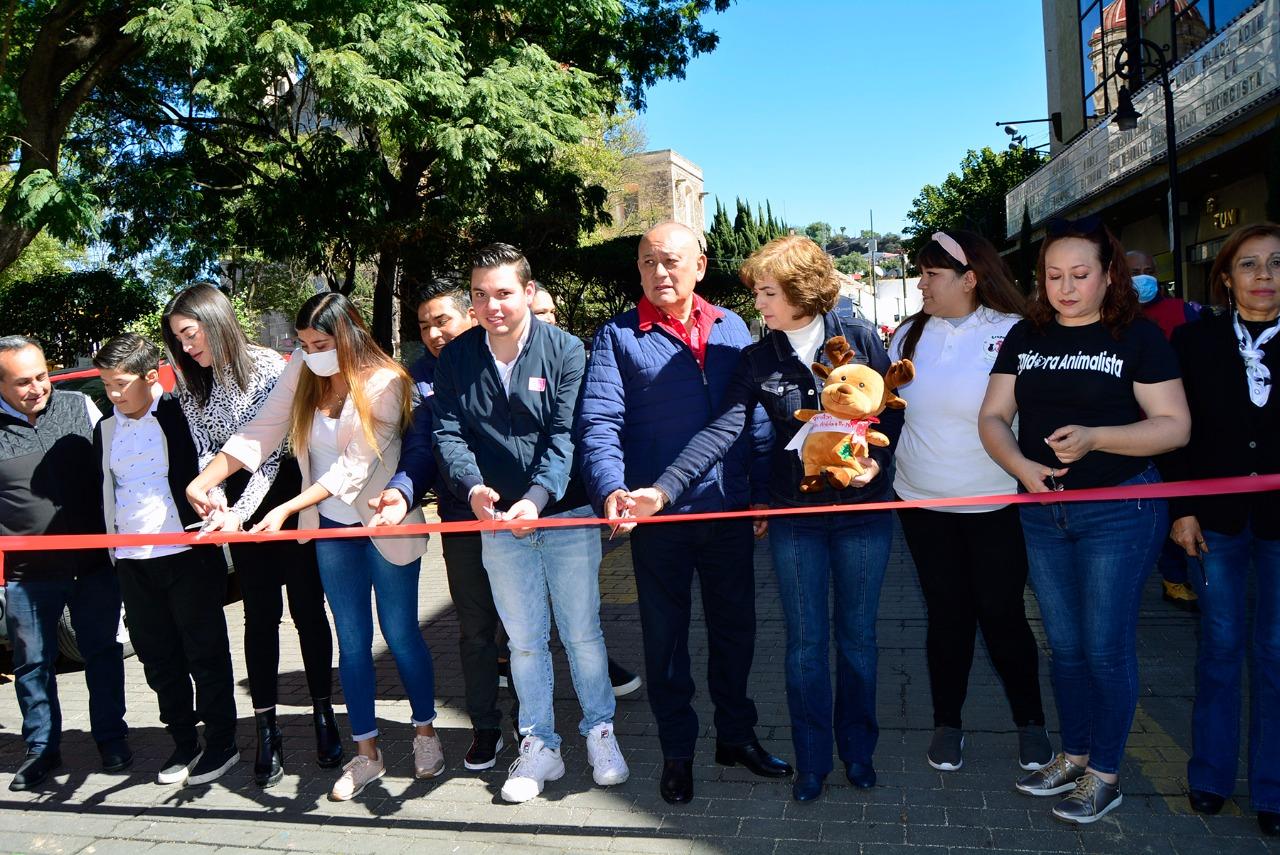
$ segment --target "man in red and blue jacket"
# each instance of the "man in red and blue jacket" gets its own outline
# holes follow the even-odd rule
[[[595,338],[575,433],[582,477],[596,511],[612,518],[624,516],[628,490],[650,486],[714,415],[744,348],[753,340],[739,316],[707,302],[693,292],[705,274],[707,261],[697,233],[675,222],[652,228],[640,241],[638,262],[644,294],[637,307],[608,321]],[[755,617],[752,527],[747,519],[640,525],[630,537],[642,626],[649,698],[658,726],[665,761],[659,790],[668,803],[683,803],[693,798],[692,765],[699,725],[691,702],[695,692],[688,647],[693,574],[699,576],[710,647],[708,686],[714,704],[718,763],[743,765],[760,776],[781,777],[791,774],[790,766],[762,749],[755,735],[756,709],[746,690],[755,641]],[[666,504],[670,514],[743,510],[765,500],[772,432],[768,419],[758,412],[738,442],[705,476]]]

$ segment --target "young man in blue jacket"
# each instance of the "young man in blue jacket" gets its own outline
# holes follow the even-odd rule
[[[469,504],[476,518],[531,522],[543,516],[589,517],[591,512],[573,474],[572,424],[580,399],[585,357],[583,344],[575,337],[533,317],[529,309],[535,292],[528,263],[520,251],[504,243],[482,248],[473,260],[470,297],[480,326],[458,336],[441,354],[435,372],[433,420],[436,452],[445,485]],[[568,657],[583,717],[579,726],[597,785],[621,784],[630,774],[613,732],[614,700],[599,617],[600,531],[593,526],[492,531],[481,534],[482,556],[498,613],[509,635],[512,680],[519,699],[520,752],[500,793],[506,802],[524,802],[540,794],[546,781],[559,779],[565,772],[554,722],[552,665],[548,643],[552,610]]]
[[[584,481],[593,505],[611,519],[624,516],[628,489],[650,486],[712,417],[724,395],[742,349],[752,342],[745,324],[736,314],[712,305],[693,292],[708,264],[698,234],[678,223],[662,223],[645,234],[640,243],[638,263],[644,295],[637,307],[612,319],[596,334],[576,433]],[[659,791],[668,803],[685,803],[693,797],[692,764],[700,725],[691,703],[695,692],[688,647],[693,574],[699,575],[710,646],[708,686],[715,707],[716,761],[726,765],[742,764],[759,776],[786,777],[792,767],[765,751],[755,736],[756,708],[746,691],[755,642],[755,620],[752,525],[747,519],[639,526],[632,533],[631,542],[643,636],[650,704],[658,723],[664,761]],[[772,437],[768,419],[756,413],[750,429],[706,476],[668,503],[670,513],[737,511],[766,500],[767,466]]]
[[[405,436],[398,471],[381,495],[369,502],[378,512],[373,524],[397,524],[431,489],[436,493],[438,514],[443,522],[464,521],[475,519],[467,502],[453,494],[438,473],[432,441],[435,371],[444,346],[476,325],[468,291],[456,289],[424,295],[417,309],[420,333],[427,350],[409,369],[420,399],[415,409],[413,424]],[[466,706],[473,728],[473,739],[464,757],[464,769],[478,771],[492,768],[504,747],[501,731],[502,714],[498,706],[499,646],[496,639],[500,623],[487,575],[482,564],[481,537],[478,533],[456,532],[441,535],[448,588],[459,620],[459,642]]]

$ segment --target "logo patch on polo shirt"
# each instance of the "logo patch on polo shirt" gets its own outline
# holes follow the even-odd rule
[[[534,392],[545,392],[547,388],[547,382],[545,378],[539,377],[530,377],[528,381],[528,390]]]
[[[992,334],[987,337],[984,343],[983,350],[983,354],[985,361],[993,364],[1003,344],[1005,337],[1003,334]]]

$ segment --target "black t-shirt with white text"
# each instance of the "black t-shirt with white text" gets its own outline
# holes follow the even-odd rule
[[[1144,418],[1133,391],[1134,383],[1152,384],[1180,377],[1175,354],[1156,325],[1140,317],[1123,330],[1118,340],[1102,322],[1072,327],[1050,322],[1040,331],[1028,319],[1016,323],[1006,336],[991,373],[1016,375],[1015,396],[1018,413],[1020,451],[1030,460],[1058,469],[1064,466],[1044,440],[1060,427],[1073,424],[1092,427],[1128,425]],[[1057,481],[1066,487],[1074,489],[1114,486],[1140,474],[1148,465],[1150,459],[1093,451],[1068,466],[1069,472]]]

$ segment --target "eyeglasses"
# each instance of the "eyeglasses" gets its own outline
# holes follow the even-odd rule
[[[1245,275],[1254,276],[1258,275],[1262,270],[1265,262],[1266,269],[1271,276],[1280,276],[1280,253],[1276,253],[1265,259],[1261,259],[1255,256],[1250,256],[1237,259],[1233,266],[1236,271]]]

